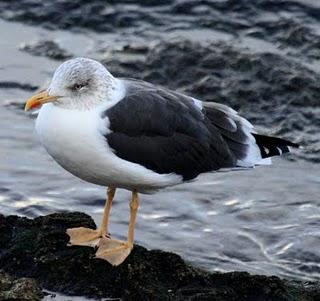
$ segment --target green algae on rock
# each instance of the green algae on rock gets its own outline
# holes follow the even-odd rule
[[[68,237],[65,233],[66,228],[81,226],[95,228],[94,222],[88,215],[81,213],[60,213],[31,219],[21,217],[0,215],[0,268],[11,275],[34,278],[46,289],[72,295],[79,295],[97,298],[107,297],[118,298],[125,300],[174,300],[261,301],[265,300],[284,301],[313,301],[320,300],[320,288],[319,283],[304,283],[295,281],[283,280],[277,277],[257,276],[251,275],[245,272],[219,273],[209,273],[186,264],[181,257],[175,254],[158,250],[149,250],[136,245],[132,253],[123,264],[118,267],[113,267],[105,261],[94,258],[95,249],[87,247],[67,247]],[[8,284],[4,281],[5,291]]]

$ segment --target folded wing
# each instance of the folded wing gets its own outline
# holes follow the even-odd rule
[[[105,136],[109,145],[119,157],[125,160],[139,164],[160,174],[171,173],[182,175],[184,180],[189,180],[204,172],[239,166],[249,167],[258,163],[266,156],[262,155],[260,146],[252,132],[252,125],[233,110],[226,106],[216,103],[205,103],[179,93],[155,86],[146,82],[128,79],[123,79],[126,89],[126,96],[115,105],[104,112],[102,118],[108,118],[110,131]]]

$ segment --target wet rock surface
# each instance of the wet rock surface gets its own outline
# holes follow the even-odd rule
[[[177,29],[189,29],[202,28],[230,33],[236,37],[243,36],[267,40],[287,49],[293,56],[302,54],[312,59],[320,57],[319,45],[320,41],[320,36],[315,27],[319,19],[320,7],[316,1],[300,1],[292,0],[280,1],[260,0],[252,2],[245,0],[238,1],[226,0],[221,1],[205,0],[198,1],[190,0],[161,0],[157,1],[151,0],[146,1],[136,0],[104,1],[100,0],[90,1],[77,1],[71,2],[66,0],[52,1],[15,0],[11,1],[0,0],[0,17],[9,20],[44,26],[53,29],[89,29],[101,32],[113,32],[129,28],[141,34],[147,30],[168,32]]]
[[[64,60],[68,59],[72,57],[72,55],[65,50],[60,47],[56,42],[48,40],[40,40],[42,41],[37,41],[32,43],[26,44],[21,45],[19,49],[22,51],[25,51],[33,55],[38,56],[43,56],[56,60]]]
[[[120,267],[113,267],[106,262],[94,258],[94,249],[87,247],[67,247],[68,238],[65,232],[66,228],[81,226],[95,228],[95,224],[89,216],[81,213],[61,213],[30,219],[14,216],[6,217],[0,214],[0,266],[5,272],[18,277],[33,277],[40,283],[43,288],[73,295],[81,295],[98,298],[105,297],[121,298],[125,300],[224,300],[233,301],[251,300],[304,301],[319,300],[320,288],[318,283],[306,283],[283,280],[276,277],[256,276],[243,272],[223,273],[208,273],[187,265],[177,254],[154,250],[149,251],[140,246],[136,246],[127,260]],[[0,275],[0,288],[2,292],[8,290],[12,285],[11,277]]]
[[[34,91],[39,87],[28,84],[25,84],[17,82],[9,81],[0,81],[0,89],[18,89],[28,91]]]
[[[12,277],[0,270],[0,300],[3,301],[7,300],[14,301],[37,301],[42,299],[44,295],[41,290],[37,283],[34,279],[28,278],[22,278],[16,279]]]

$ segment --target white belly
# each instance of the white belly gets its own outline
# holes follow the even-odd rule
[[[41,109],[36,122],[36,130],[41,142],[51,156],[64,168],[76,176],[86,181],[103,186],[113,186],[132,190],[135,189],[141,192],[150,192],[165,187],[177,184],[182,182],[181,176],[174,174],[158,174],[138,164],[132,163],[121,159],[115,155],[108,145],[106,139],[103,135],[108,132],[108,120],[99,118],[102,108],[89,111],[80,111],[64,109],[52,104],[46,104]]]

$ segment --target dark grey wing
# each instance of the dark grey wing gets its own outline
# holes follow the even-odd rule
[[[189,180],[204,172],[222,168],[235,166],[237,159],[230,149],[220,132],[216,127],[195,104],[194,99],[184,95],[140,81],[132,80],[124,80],[126,87],[126,96],[114,106],[102,114],[109,119],[111,132],[106,135],[107,141],[110,146],[121,159],[140,164],[160,174],[169,173],[176,173],[183,176],[184,180]]]
[[[270,164],[270,160],[263,159],[289,151],[289,146],[298,147],[294,143],[278,138],[264,136],[253,133],[253,126],[245,119],[238,115],[236,111],[224,105],[212,102],[201,102],[185,95],[152,85],[142,81],[127,79],[123,79],[126,86],[126,96],[114,106],[104,112],[103,116],[109,118],[111,132],[106,135],[107,141],[110,146],[121,159],[140,164],[160,174],[169,173],[176,173],[183,176],[183,180],[189,180],[204,172],[233,167],[251,167],[257,164]]]

